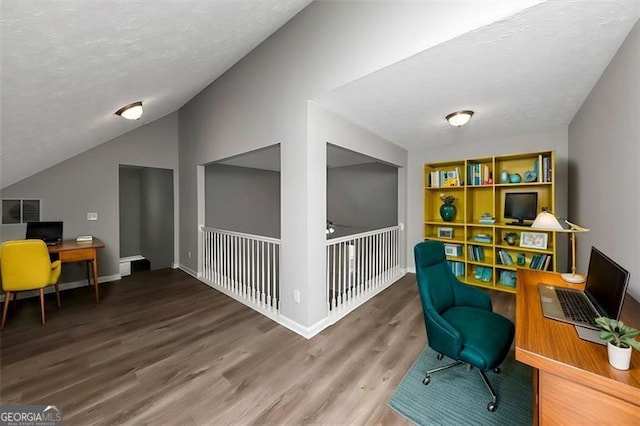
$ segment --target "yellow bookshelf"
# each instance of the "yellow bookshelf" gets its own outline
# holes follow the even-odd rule
[[[557,270],[556,233],[534,230],[526,226],[511,225],[511,219],[504,218],[504,205],[506,193],[535,192],[537,196],[537,214],[544,208],[555,212],[555,151],[540,151],[527,153],[476,158],[454,161],[424,164],[424,240],[438,240],[450,245],[461,245],[461,255],[447,255],[448,260],[459,263],[452,268],[462,282],[480,287],[515,293],[515,286],[509,285],[509,276],[513,276],[518,267],[538,269]],[[446,222],[440,216],[441,194],[455,196],[456,214],[452,221]],[[523,232],[541,234],[532,236],[546,238],[546,246],[537,246],[541,238],[532,239],[536,243],[520,246]],[[520,176],[520,182],[501,181],[502,172]],[[510,245],[505,241],[507,233],[517,233],[517,239],[515,245]],[[481,223],[484,214],[494,218],[494,223]],[[501,281],[502,271],[507,271]]]

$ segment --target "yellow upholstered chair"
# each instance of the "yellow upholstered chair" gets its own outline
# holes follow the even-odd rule
[[[61,264],[59,260],[52,263],[45,243],[41,240],[19,240],[4,242],[0,249],[0,264],[2,279],[2,288],[5,293],[5,297],[2,314],[2,320],[0,330],[4,328],[10,297],[13,292],[15,302],[16,292],[32,290],[39,290],[40,295],[41,315],[42,324],[45,324],[44,288],[50,285],[55,285],[58,308],[60,305],[58,282],[61,271]]]

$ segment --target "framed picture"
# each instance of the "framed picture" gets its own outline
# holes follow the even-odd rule
[[[439,227],[438,230],[438,238],[452,239],[453,237],[453,228],[449,227]]]
[[[547,249],[548,237],[548,233],[530,232],[521,232],[520,239],[520,247],[532,248],[537,249]]]
[[[457,257],[462,255],[462,246],[458,244],[444,244],[445,255],[449,256],[453,256]]]

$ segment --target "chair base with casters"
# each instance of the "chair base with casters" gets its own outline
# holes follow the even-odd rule
[[[40,298],[41,319],[43,326],[46,322],[44,295],[44,288],[51,285],[55,286],[58,309],[61,305],[58,283],[61,271],[61,264],[59,260],[51,262],[46,245],[42,240],[17,240],[4,242],[0,248],[0,268],[2,276],[2,288],[5,294],[0,329],[4,329],[10,299],[13,296],[15,310],[17,292],[34,290],[38,290]]]
[[[485,373],[490,370],[500,373],[499,367],[510,350],[515,331],[513,323],[499,314],[493,312],[489,295],[480,290],[461,283],[451,271],[447,261],[442,241],[426,241],[416,245],[414,249],[417,279],[426,327],[428,345],[437,352],[439,361],[446,356],[455,362],[428,371],[423,382],[426,386],[431,380],[431,374],[463,364],[477,369],[491,396],[487,409],[491,412],[496,411],[498,404],[498,398]]]
[[[497,408],[497,396],[493,387],[489,381],[484,371],[477,369],[477,370],[491,397],[491,401],[487,405],[487,410],[491,412],[495,412]],[[444,366],[438,367],[427,371],[424,379],[423,380],[423,385],[428,385],[431,381],[431,374],[448,369],[454,367],[465,364],[463,361],[455,361],[455,362],[448,364]],[[500,367],[496,367],[492,370],[498,375],[501,371]],[[438,353],[437,358],[439,360],[443,360],[443,355]],[[470,364],[466,364],[468,370],[472,369],[474,368]]]

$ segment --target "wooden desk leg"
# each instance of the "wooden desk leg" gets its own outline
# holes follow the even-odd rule
[[[98,278],[97,257],[97,252],[96,254],[94,250],[94,254],[92,262],[91,261],[93,268],[93,275],[95,294],[96,303],[99,303],[99,295]]]
[[[533,416],[533,425],[538,426],[540,421],[539,416],[539,369],[533,367],[532,377],[533,375],[532,386],[532,395],[533,399],[532,403],[533,407],[532,406]]]

